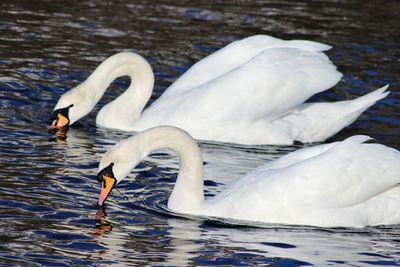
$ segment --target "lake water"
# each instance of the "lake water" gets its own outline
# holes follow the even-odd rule
[[[125,179],[113,193],[104,210],[96,207],[99,185],[96,179],[97,165],[102,155],[114,144],[132,134],[95,127],[95,110],[71,128],[65,141],[56,140],[46,129],[52,109],[61,94],[83,81],[104,58],[122,50],[136,51],[150,61],[156,75],[156,86],[151,100],[156,98],[193,63],[231,41],[255,34],[267,34],[286,39],[306,39],[324,42],[335,47],[327,53],[344,75],[343,80],[331,90],[312,97],[316,101],[330,101],[354,98],[386,84],[390,85],[391,94],[367,111],[353,124],[329,140],[340,140],[354,134],[368,134],[385,144],[399,149],[400,103],[399,74],[400,2],[396,0],[378,1],[345,0],[309,1],[202,1],[196,4],[191,1],[49,1],[1,0],[0,8],[0,266],[135,266],[139,265],[174,266],[199,265],[203,266],[224,265],[252,266],[257,265],[296,266],[300,265],[335,266],[400,265],[400,226],[372,227],[363,229],[341,228],[330,229],[311,227],[263,224],[251,225],[244,222],[222,221],[210,218],[184,217],[166,212],[166,202],[178,173],[178,163],[174,154],[163,151],[151,155],[135,171],[138,178]],[[200,144],[205,164],[206,196],[214,195],[255,166],[283,155],[300,147],[257,146],[251,147],[206,142]],[[115,82],[96,109],[122,92],[130,82],[122,78]]]

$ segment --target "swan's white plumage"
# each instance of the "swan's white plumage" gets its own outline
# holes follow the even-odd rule
[[[234,41],[223,48],[208,56],[196,63],[172,84],[164,94],[169,95],[174,93],[189,90],[228,72],[237,67],[245,63],[264,50],[275,48],[279,49],[284,48],[294,48],[310,52],[319,52],[327,50],[332,47],[321,43],[309,41],[297,40],[286,41],[276,38],[264,35],[256,35],[240,40]],[[320,52],[320,56],[324,57],[325,55]]]
[[[311,103],[305,103],[298,106],[289,113],[273,121],[275,128],[282,129],[287,129],[280,132],[286,133],[295,140],[311,142],[318,142],[328,138],[353,122],[373,103],[385,97],[390,93],[386,90],[389,86],[385,86],[353,100],[335,102]]]
[[[234,42],[196,63],[174,83],[154,102],[147,109],[143,109],[151,95],[154,79],[151,67],[143,58],[134,53],[124,52],[115,55],[105,60],[86,81],[61,97],[55,108],[61,108],[74,104],[70,109],[71,123],[88,113],[99,99],[113,79],[126,74],[132,78],[131,86],[118,98],[101,109],[96,119],[96,123],[101,126],[129,131],[139,131],[159,125],[171,125],[184,129],[197,139],[248,144],[291,144],[296,140],[304,142],[323,141],[351,123],[366,109],[385,96],[384,90],[370,93],[369,97],[356,110],[354,102],[361,103],[358,99],[333,103],[303,103],[314,94],[329,89],[337,83],[342,76],[324,53],[330,46],[315,42],[298,40],[286,41],[263,35],[257,35]]]
[[[335,67],[318,54],[310,53],[296,49],[268,49],[258,54],[250,60],[223,74],[196,87],[185,90],[180,90],[161,99],[162,101],[155,101],[151,107],[144,112],[143,118],[147,119],[150,115],[153,119],[161,121],[178,119],[173,122],[185,121],[187,110],[191,111],[189,120],[204,120],[227,121],[233,124],[243,121],[271,120],[302,103],[314,94],[327,89],[337,83],[341,76],[337,71]],[[174,109],[170,110],[171,103]],[[163,116],[167,110],[167,114]]]
[[[118,144],[107,153],[100,163],[99,170],[114,162],[115,177],[120,181],[144,158],[155,149],[169,148],[177,152],[180,162],[180,170],[177,181],[168,202],[168,207],[176,212],[263,222],[325,226],[329,227],[336,226],[362,227],[367,225],[394,224],[400,223],[400,152],[380,144],[363,143],[371,138],[367,136],[353,136],[341,142],[319,145],[298,150],[261,166],[255,169],[214,197],[204,200],[203,192],[202,162],[199,150],[188,134],[178,128],[161,126],[149,129]]]
[[[369,225],[400,223],[400,195],[394,195],[392,190],[399,191],[400,174],[400,155],[398,151],[378,144],[361,144],[366,138],[355,136],[344,141],[299,150],[254,170],[230,186],[227,190],[211,200],[221,210],[230,209],[226,214],[237,214],[237,219],[253,218],[256,220],[279,223],[308,224],[322,226],[352,226],[357,227]],[[386,199],[390,205],[382,210],[383,203]],[[393,199],[389,201],[391,194]]]

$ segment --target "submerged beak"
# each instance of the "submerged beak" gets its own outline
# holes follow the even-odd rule
[[[98,205],[101,206],[102,206],[109,195],[114,187],[116,183],[116,179],[112,177],[107,176],[103,175],[105,176],[102,176],[101,186],[101,190],[98,201]]]

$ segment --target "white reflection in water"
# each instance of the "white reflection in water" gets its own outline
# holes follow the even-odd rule
[[[269,228],[235,227],[231,225],[219,226],[210,226],[197,219],[167,218],[167,238],[168,244],[162,255],[163,265],[174,266],[187,266],[197,258],[214,257],[221,251],[233,253],[246,253],[255,255],[267,263],[274,258],[291,259],[295,262],[302,262],[320,266],[324,266],[330,264],[346,266],[353,265],[359,266],[367,262],[378,262],[393,257],[396,261],[400,260],[400,254],[393,249],[392,255],[386,255],[382,252],[393,246],[390,240],[385,240],[378,229],[359,230],[343,229],[332,229],[328,230],[276,225],[276,227],[269,226]],[[105,227],[96,229],[99,242],[108,248],[102,253],[101,259],[109,259],[126,257],[128,243],[136,241],[126,234],[111,232],[111,224],[107,222]],[[124,226],[124,231],[128,232],[143,231],[143,226]]]

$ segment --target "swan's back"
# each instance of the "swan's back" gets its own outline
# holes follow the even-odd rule
[[[400,174],[400,154],[397,150],[378,144],[363,143],[366,137],[356,136],[341,142],[302,149],[256,169],[245,176],[219,195],[210,200],[211,206],[226,209],[231,214],[236,214],[239,219],[247,219],[271,222],[298,224],[307,224],[325,226],[362,226],[367,225],[400,222],[400,196],[392,192],[399,192]],[[387,208],[382,208],[386,202]]]
[[[245,63],[265,49],[280,48],[294,48],[310,52],[319,52],[327,50],[331,48],[330,46],[320,43],[311,41],[295,40],[287,41],[265,35],[256,35],[240,40],[234,41],[225,47],[206,57],[200,60],[190,68],[168,88],[164,95],[170,95],[179,92],[186,91],[212,80],[232,70]]]

